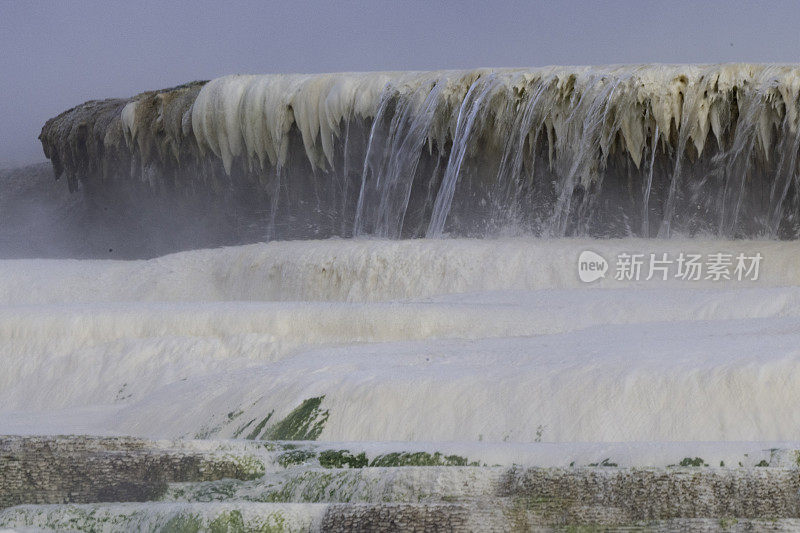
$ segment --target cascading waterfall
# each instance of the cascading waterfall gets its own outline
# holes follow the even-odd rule
[[[649,236],[698,235],[795,238],[800,234],[797,160],[800,68],[790,65],[733,64],[705,66],[550,67],[535,69],[483,69],[467,71],[230,76],[139,95],[127,101],[113,100],[83,104],[47,122],[40,138],[57,175],[66,174],[71,184],[91,191],[143,186],[153,191],[225,191],[256,185],[253,201],[265,222],[265,238],[284,238],[369,235],[393,238],[525,234],[548,236]]]
[[[652,527],[656,518],[681,517],[675,528],[729,526],[734,518],[759,517],[739,527],[779,527],[778,519],[797,514],[800,409],[800,171],[800,65],[655,65],[452,71],[227,76],[121,99],[86,102],[46,122],[40,138],[55,173],[75,195],[53,187],[43,165],[0,176],[0,258],[0,298],[0,435],[108,434],[199,442],[0,438],[0,519],[0,527],[150,530],[337,530],[325,517],[342,516],[345,530],[371,514],[400,525],[436,528],[443,509],[478,509],[498,523],[448,521],[444,529],[505,530],[572,526],[573,516],[586,517],[590,527]],[[36,484],[31,501],[68,504],[18,506],[2,492]],[[75,497],[112,500],[133,492],[137,502],[75,505]],[[85,496],[61,480],[99,488]],[[124,463],[118,484],[106,464]]]

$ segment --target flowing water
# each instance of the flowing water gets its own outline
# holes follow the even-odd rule
[[[158,205],[159,235],[172,235],[170,212],[182,234],[159,247],[128,249],[126,261],[106,259],[105,246],[56,259],[26,258],[0,261],[0,339],[5,369],[0,378],[0,432],[97,432],[169,437],[266,437],[274,423],[314,400],[315,437],[326,440],[511,442],[798,440],[800,288],[797,169],[800,69],[792,65],[702,65],[662,65],[307,75],[230,76],[119,100],[86,103],[46,123],[41,139],[54,168],[99,221],[118,215],[126,231],[111,234],[123,246],[154,219],[147,206]],[[193,248],[211,219],[230,247],[165,253]],[[87,223],[73,232],[94,238]]]
[[[2,527],[105,530],[318,530],[336,513],[391,512],[441,505],[414,519],[429,524],[449,506],[475,513],[473,530],[509,530],[526,513],[576,511],[576,523],[627,524],[640,514],[622,514],[623,506],[667,509],[645,517],[726,517],[733,512],[763,518],[794,516],[797,451],[800,441],[800,177],[800,66],[733,64],[729,65],[654,65],[301,75],[229,76],[121,99],[86,102],[46,122],[40,138],[59,182],[44,181],[40,167],[0,173],[0,434],[126,435],[164,439],[216,439],[151,445],[195,449],[260,469],[256,479],[171,483],[157,502],[13,507],[0,512]],[[589,499],[562,502],[498,489],[527,475],[579,480]],[[399,468],[374,461],[405,454],[427,466]],[[323,465],[323,449],[360,466]],[[561,468],[518,472],[516,464]],[[668,469],[618,471],[613,466]],[[659,490],[689,491],[658,498]]]

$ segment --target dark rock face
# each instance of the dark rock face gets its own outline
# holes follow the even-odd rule
[[[213,176],[225,176],[220,162],[201,158],[186,115],[204,82],[193,82],[175,88],[146,92],[129,99],[115,99],[85,102],[51,119],[44,126],[39,138],[57,180],[63,178],[68,183],[53,185],[41,166],[0,173],[0,199],[11,207],[1,214],[6,223],[0,233],[0,257],[58,257],[128,259],[149,258],[182,250],[257,242],[267,239],[269,220],[264,214],[264,194],[253,181],[217,180]],[[137,103],[134,120],[137,126],[135,139],[126,139],[122,124],[122,109],[134,99]],[[31,178],[29,183],[13,194],[12,182],[20,181],[20,175]]]
[[[446,531],[453,532],[474,530],[474,524],[470,524],[470,507],[463,504],[337,504],[330,507],[325,513],[320,530],[332,532],[411,532]]]
[[[204,82],[195,82],[171,89],[143,93],[133,98],[90,101],[64,112],[46,123],[40,136],[45,155],[50,161],[51,170],[44,164],[0,171],[0,258],[144,259],[184,250],[259,242],[268,239],[270,219],[265,213],[266,195],[254,180],[237,180],[235,176],[219,181],[216,177],[225,176],[221,161],[200,158],[186,115]],[[138,127],[135,139],[126,139],[122,126],[121,110],[134,99],[137,103],[135,120]]]
[[[250,479],[254,474],[233,458],[160,447],[146,440],[131,438],[77,437],[0,437],[0,508],[24,504],[88,503],[95,502],[137,502],[153,500],[162,495],[170,482],[197,481],[210,481],[225,478]]]
[[[191,129],[182,127],[184,116],[205,82],[192,82],[175,88],[146,92],[129,99],[114,99],[90,101],[75,107],[47,121],[39,137],[46,157],[50,160],[56,177],[66,176],[70,191],[77,190],[79,178],[90,183],[118,178],[127,179],[132,176],[142,177],[144,166],[158,164],[161,174],[177,167],[186,156],[183,152],[197,146],[194,142],[186,142],[191,134]],[[135,119],[138,129],[134,147],[125,136],[122,123],[122,111],[126,104],[134,100],[138,102]],[[134,149],[138,150],[139,160],[131,158]]]
[[[458,466],[390,467],[323,469],[306,465],[279,466],[278,455],[258,455],[268,448],[241,446],[154,442],[136,438],[72,437],[0,437],[0,525],[44,525],[58,529],[79,524],[88,530],[101,523],[129,531],[147,523],[146,530],[170,530],[171,525],[188,524],[195,530],[212,530],[224,524],[237,530],[262,530],[267,523],[282,524],[294,513],[307,530],[333,531],[523,531],[577,527],[658,530],[761,530],[768,528],[796,530],[800,516],[800,471],[794,466],[719,468],[708,467],[620,468],[607,466],[564,468],[501,468]],[[366,487],[379,476],[398,492],[356,496],[340,493],[346,472],[370,474],[355,485]],[[39,507],[35,504],[70,504],[116,502],[149,502],[164,497],[168,483],[198,482],[193,493],[186,485],[170,487],[165,502],[143,506],[71,505]],[[283,482],[289,488],[277,499],[269,495]],[[453,472],[467,475],[455,484],[447,484]],[[297,490],[313,478],[308,490]]]
[[[800,471],[795,469],[759,468],[743,469],[683,468],[623,469],[598,467],[570,469],[546,468],[511,469],[503,477],[499,490],[500,496],[513,498],[519,507],[540,517],[550,524],[586,523],[599,520],[622,524],[641,521],[666,520],[681,518],[717,518],[732,517],[752,519],[760,518],[779,519],[800,517]]]
[[[120,118],[120,112],[128,101],[123,99],[108,99],[110,100],[90,101],[73,108],[48,121],[39,136],[45,155],[51,162],[56,178],[65,175],[71,192],[77,189],[77,175],[91,175],[110,167],[109,163],[113,158],[112,150],[124,148]]]

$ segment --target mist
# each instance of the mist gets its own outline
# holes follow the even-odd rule
[[[269,218],[263,214],[263,197],[251,188],[219,191],[199,191],[189,194],[161,189],[156,194],[141,182],[135,181],[106,190],[88,190],[82,186],[70,193],[66,179],[54,180],[49,163],[41,163],[11,170],[0,170],[0,260],[20,258],[131,259],[150,258],[181,250],[212,247],[262,241],[269,235]]]

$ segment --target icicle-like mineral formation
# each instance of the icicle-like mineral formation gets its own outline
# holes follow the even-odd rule
[[[214,190],[257,183],[276,237],[369,234],[388,237],[530,233],[542,235],[655,236],[707,234],[731,237],[767,235],[793,238],[800,235],[798,170],[800,66],[733,64],[727,65],[661,65],[302,75],[236,75],[138,95],[129,100],[88,101],[46,122],[40,138],[57,176],[65,174],[73,187],[114,187],[117,182],[143,181],[152,189]]]

